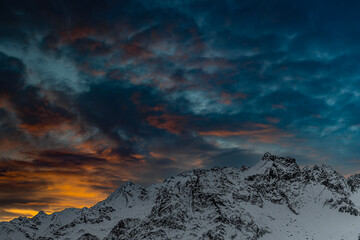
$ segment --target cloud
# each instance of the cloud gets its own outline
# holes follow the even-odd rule
[[[164,115],[166,114],[159,116],[150,116],[146,118],[147,122],[151,125],[158,128],[167,130],[167,131],[171,133],[178,134],[182,132],[184,130],[185,126],[186,117],[171,115]]]
[[[3,53],[0,52],[0,61],[1,65],[0,72],[1,70],[0,85],[1,93],[3,97],[8,97],[8,95],[11,95],[22,89],[25,82],[24,77],[25,71],[25,67],[23,63],[17,58],[8,56]]]
[[[238,136],[242,136],[246,138],[250,141],[267,143],[280,142],[280,140],[285,139],[291,138],[295,135],[288,133],[282,132],[282,131],[270,125],[260,124],[247,124],[248,128],[249,127],[253,129],[245,130],[237,130],[233,131],[229,130],[216,130],[204,132],[199,132],[199,135],[204,136],[216,136],[221,137]]]

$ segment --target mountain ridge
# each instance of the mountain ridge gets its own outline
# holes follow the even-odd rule
[[[20,217],[8,222],[0,222],[0,238],[6,240],[15,240],[30,239],[34,240],[77,239],[83,240],[88,239],[208,239],[284,239],[288,238],[301,239],[354,239],[358,237],[360,224],[360,174],[346,178],[327,165],[300,168],[293,157],[279,157],[266,152],[261,160],[252,167],[217,167],[210,169],[197,169],[186,171],[146,188],[128,181],[118,188],[104,200],[89,208],[76,209],[72,208],[48,215],[42,211],[32,218]],[[347,226],[345,230],[334,235],[330,229],[319,231],[330,220],[338,227],[345,222],[353,224],[353,228]]]

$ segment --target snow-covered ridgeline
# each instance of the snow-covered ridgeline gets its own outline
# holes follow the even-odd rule
[[[278,157],[266,152],[260,162],[251,168],[214,168],[207,170],[198,169],[185,172],[165,180],[163,183],[155,184],[146,188],[129,182],[120,187],[106,199],[90,208],[76,209],[68,209],[48,215],[42,211],[32,218],[21,217],[8,222],[0,222],[0,239],[7,240],[33,239],[37,240],[66,239],[181,239],[260,239],[264,240],[279,239],[357,239],[360,232],[360,175],[354,175],[346,179],[329,166],[322,165],[300,169],[293,157]]]

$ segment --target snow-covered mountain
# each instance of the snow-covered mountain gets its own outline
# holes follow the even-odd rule
[[[77,209],[71,208],[48,215],[41,211],[32,218],[20,217],[8,222],[0,222],[0,240],[13,240],[32,239],[36,240],[67,239],[91,240],[100,239],[108,240],[129,239],[257,239],[265,240],[284,239],[360,239],[360,175],[354,175],[346,179],[330,167],[323,165],[300,169],[293,157],[279,157],[266,153],[258,164],[250,168],[214,168],[207,170],[199,169],[185,172],[165,180],[164,182],[152,185],[146,188],[129,182],[120,187],[106,199],[90,208]]]

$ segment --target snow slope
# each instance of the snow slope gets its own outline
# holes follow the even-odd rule
[[[129,182],[120,187],[106,199],[90,208],[76,209],[68,209],[48,215],[42,211],[32,218],[21,217],[8,222],[0,222],[0,240],[13,240],[32,239],[37,240],[66,239],[80,239],[84,240],[105,239],[248,239],[272,240],[277,239],[359,239],[360,227],[360,175],[353,175],[347,179],[328,166],[305,167],[301,171],[294,158],[288,157],[277,157],[267,152],[260,162],[251,168],[214,168],[207,170],[199,169],[185,172],[165,180],[159,184],[155,184],[146,188]]]

